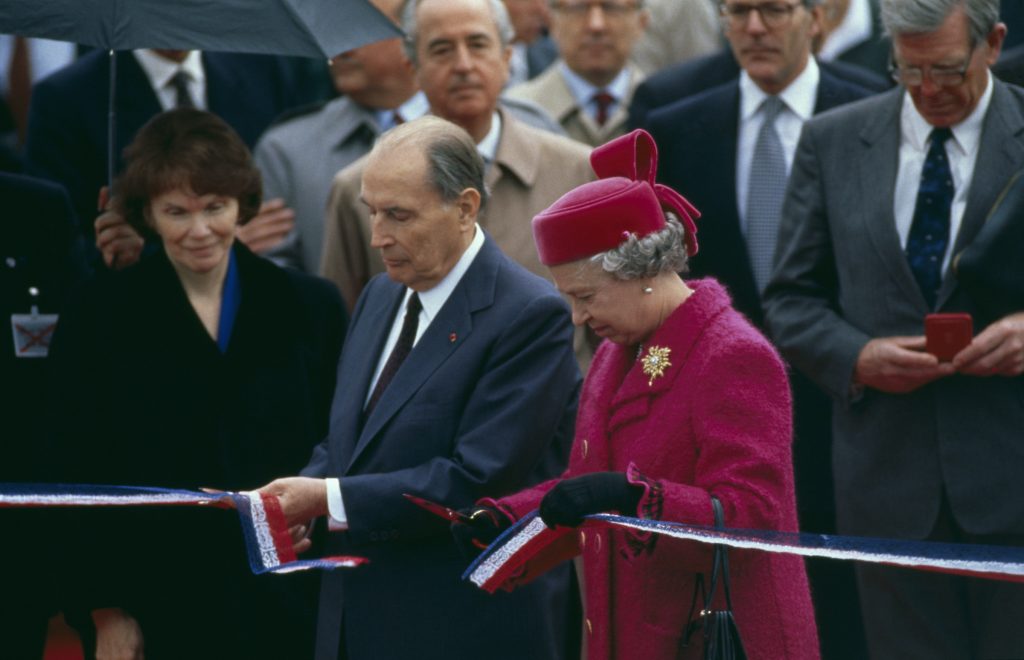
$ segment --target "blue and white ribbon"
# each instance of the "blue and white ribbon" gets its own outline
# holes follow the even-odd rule
[[[327,557],[309,560],[298,560],[295,554],[283,513],[276,497],[253,492],[208,493],[200,491],[146,487],[67,484],[42,484],[0,483],[0,508],[28,507],[161,506],[214,506],[220,508],[235,508],[238,512],[245,540],[250,567],[254,573],[284,573],[313,569],[331,569],[357,566],[368,561],[360,557]]]
[[[1011,581],[1024,581],[1024,547],[948,543],[758,530],[718,528],[606,514],[588,515],[583,528],[619,527],[711,544],[779,553],[884,564]],[[492,593],[536,556],[564,536],[578,532],[573,528],[548,529],[537,513],[533,512],[520,520],[495,540],[466,571],[463,578]]]

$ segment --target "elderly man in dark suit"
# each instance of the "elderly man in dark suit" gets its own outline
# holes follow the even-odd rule
[[[770,273],[782,201],[802,124],[813,115],[867,96],[871,93],[820,68],[811,54],[811,45],[821,30],[822,6],[815,0],[786,5],[771,1],[751,4],[729,0],[723,5],[725,36],[742,67],[740,75],[728,83],[652,111],[645,125],[660,147],[659,178],[691,200],[704,214],[700,227],[701,251],[691,260],[690,271],[694,277],[714,276],[729,288],[735,306],[757,325],[762,326],[761,294]],[[834,514],[831,498],[822,495],[831,491],[828,401],[811,381],[793,374],[795,436],[794,457],[800,523],[805,530],[833,532]],[[851,615],[835,604],[837,594],[854,591],[849,567],[811,562],[808,571],[815,589],[824,655],[857,657],[859,638],[855,604]],[[848,604],[853,599],[841,596],[837,601]]]
[[[483,161],[468,133],[437,117],[427,117],[399,126],[383,136],[367,159],[360,192],[371,218],[372,240],[387,270],[368,284],[357,304],[340,362],[329,433],[299,477],[276,480],[262,490],[279,496],[290,525],[305,525],[321,515],[329,518],[328,554],[366,555],[372,563],[351,572],[326,573],[322,581],[316,658],[375,659],[564,658],[566,635],[576,629],[567,622],[568,573],[562,569],[516,593],[488,596],[459,578],[464,566],[446,523],[403,499],[406,492],[461,509],[485,495],[509,493],[562,472],[571,440],[580,378],[573,355],[570,311],[551,285],[508,259],[476,222],[486,200]]]
[[[1024,545],[1024,453],[1019,440],[1024,418],[1024,313],[1011,314],[986,326],[948,363],[925,351],[924,317],[933,312],[978,312],[977,302],[948,269],[954,256],[971,244],[1007,180],[1024,165],[1024,90],[995,81],[988,69],[999,56],[1006,28],[999,20],[999,0],[882,0],[882,17],[893,42],[900,88],[808,121],[801,137],[783,213],[775,275],[765,294],[767,327],[787,358],[833,396],[834,462],[839,529],[844,533],[914,539]],[[1024,658],[1024,586],[864,565],[857,570],[868,640],[874,658]]]

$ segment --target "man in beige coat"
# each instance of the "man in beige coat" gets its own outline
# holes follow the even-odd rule
[[[531,218],[569,190],[594,178],[589,162],[589,149],[571,140],[527,126],[498,107],[498,98],[508,74],[509,46],[512,32],[504,6],[500,0],[417,0],[408,6],[402,24],[410,39],[407,45],[419,84],[429,100],[432,112],[461,126],[475,139],[487,165],[486,182],[491,192],[487,213],[478,222],[505,253],[534,273],[549,279],[548,271],[540,264],[532,239]],[[371,244],[370,215],[359,197],[365,158],[342,170],[335,178],[327,211],[322,274],[337,284],[350,305],[354,305],[369,279],[384,270],[377,247]]]
[[[593,146],[598,146],[625,133],[629,106],[634,90],[645,76],[639,68],[628,61],[636,43],[643,34],[649,18],[647,10],[634,0],[614,0],[596,4],[581,0],[565,0],[551,3],[551,34],[557,45],[560,58],[538,77],[509,89],[507,96],[531,101],[540,105],[559,122],[571,138]]]

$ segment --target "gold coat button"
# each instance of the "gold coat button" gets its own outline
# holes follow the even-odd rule
[[[599,552],[601,548],[601,538],[600,534],[595,533],[594,538],[594,546],[595,552]]]
[[[590,619],[588,617],[585,622],[587,628],[588,634],[592,635],[593,633],[593,627]]]
[[[579,533],[579,543],[581,550],[585,548],[586,542],[586,536],[585,532],[581,530]]]
[[[584,438],[582,441],[582,456],[585,460],[586,459],[588,454],[588,440]]]

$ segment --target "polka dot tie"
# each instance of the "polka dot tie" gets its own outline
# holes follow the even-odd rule
[[[783,147],[775,126],[776,118],[785,107],[782,99],[770,95],[762,104],[764,120],[758,134],[752,158],[748,188],[745,235],[753,274],[759,292],[763,292],[771,275],[781,213],[787,182],[787,174]]]
[[[937,292],[942,282],[942,266],[949,241],[951,204],[955,193],[951,171],[944,144],[952,135],[949,128],[936,128],[931,131],[929,149],[923,166],[913,219],[905,251],[911,269],[929,308],[935,308]]]

